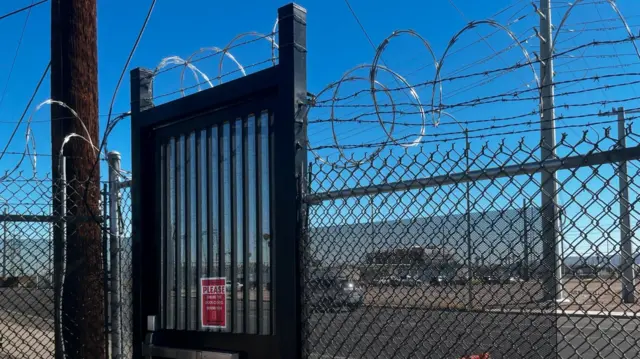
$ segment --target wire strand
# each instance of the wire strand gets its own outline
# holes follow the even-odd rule
[[[14,137],[17,132],[20,125],[23,121],[37,94],[46,76],[50,69],[51,63],[50,60],[44,71],[41,77],[34,90],[30,99],[25,107],[21,116],[7,142],[2,152],[0,152],[0,159],[2,159],[4,151],[6,152]]]
[[[10,67],[2,94],[0,94],[0,108],[2,107],[9,84],[11,80],[12,76],[18,56],[20,48],[21,48],[25,33],[31,13],[32,8],[29,8],[22,28],[18,42]],[[34,5],[34,0],[32,0],[31,5]]]
[[[48,0],[43,0],[36,3],[32,3],[32,4],[16,10],[5,14],[4,15],[0,15],[0,20],[2,20],[31,9],[42,4],[46,3]]]

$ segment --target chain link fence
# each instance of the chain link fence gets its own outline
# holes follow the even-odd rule
[[[133,334],[132,330],[133,318],[132,277],[132,259],[131,226],[131,197],[130,182],[122,182],[119,187],[120,201],[118,206],[119,214],[119,231],[120,277],[120,304],[121,309],[120,318],[120,326],[122,353],[122,358],[132,358],[133,354]]]
[[[130,182],[119,182],[114,187],[106,183],[102,184],[100,209],[95,213],[84,216],[61,216],[53,210],[53,180],[47,176],[41,178],[29,177],[20,174],[0,180],[0,358],[53,358],[56,350],[56,309],[63,305],[56,293],[62,295],[71,288],[78,262],[64,256],[61,265],[64,273],[62,291],[56,284],[55,273],[56,269],[54,232],[58,229],[66,232],[66,239],[78,232],[83,224],[98,226],[103,253],[95,256],[104,271],[104,277],[91,282],[100,286],[99,301],[82,297],[81,293],[75,293],[80,301],[65,305],[76,305],[82,302],[104,302],[104,321],[99,323],[104,337],[97,339],[104,344],[104,351],[107,357],[113,357],[113,333],[119,333],[120,358],[131,358],[133,354],[132,329],[132,290],[131,211]],[[94,191],[76,193],[81,184],[70,179],[67,184],[67,213],[75,213],[78,206],[86,207],[84,198]],[[116,251],[119,261],[117,299],[113,301],[111,275],[112,244],[109,240],[112,234],[118,239]],[[67,323],[74,323],[73,318],[61,318],[60,337],[78,337],[85,328]],[[110,210],[111,198],[116,198],[117,224],[113,228]],[[74,350],[69,344],[64,342],[57,344],[64,353]],[[119,320],[114,322],[112,315],[115,310],[120,311]],[[75,250],[63,242],[65,253]],[[70,306],[60,313],[71,311]]]
[[[638,183],[638,152],[640,136],[629,129],[627,135],[628,149],[621,149],[607,131],[593,139],[572,143],[561,141],[556,150],[562,160],[546,161],[534,156],[540,149],[526,147],[520,142],[485,144],[469,152],[471,168],[466,168],[455,145],[451,148],[418,148],[416,153],[393,153],[367,164],[347,168],[313,163],[310,174],[306,231],[303,240],[304,345],[307,358],[411,358],[422,357],[463,358],[478,357],[505,358],[636,358],[640,351],[637,332],[638,300],[622,295],[629,268],[637,270]],[[18,175],[0,182],[0,240],[2,278],[0,292],[0,358],[53,357],[55,350],[55,297],[53,233],[61,218],[53,214],[51,178],[35,179]],[[105,313],[112,313],[117,303],[120,315],[117,324],[109,314],[105,319],[105,351],[111,354],[112,335],[118,327],[121,358],[132,358],[132,330],[130,182],[125,181],[112,188],[102,205],[104,258],[107,277],[101,282],[110,288],[111,250],[107,236],[117,234],[119,262],[118,301],[106,300]],[[540,199],[541,171],[555,171],[557,186],[557,241],[551,245],[544,243],[545,220]],[[117,199],[117,231],[112,227],[109,198]],[[560,289],[561,300],[548,300],[548,281]],[[621,165],[627,163],[627,196],[620,186]],[[631,240],[631,252],[622,249],[624,237]],[[86,221],[93,218],[67,218],[67,222]]]
[[[540,159],[540,147],[527,147],[524,140],[482,144],[469,150],[468,169],[458,142],[448,146],[424,146],[390,152],[370,162],[351,167],[313,162],[308,195],[308,226],[304,240],[304,328],[305,354],[310,358],[638,358],[639,351],[636,316],[640,307],[622,288],[628,285],[635,293],[637,264],[638,188],[638,135],[628,128],[626,137],[628,149],[621,149],[609,130],[595,131],[572,143],[562,139],[555,150],[560,159]],[[545,218],[541,195],[541,172],[555,172],[557,189],[555,218]],[[548,222],[556,225],[552,243],[545,242]],[[620,182],[622,163],[628,165],[628,181]]]
[[[54,357],[56,349],[56,322],[59,318],[58,332],[63,339],[58,345],[63,353],[85,349],[77,347],[73,338],[81,338],[85,344],[93,340],[84,341],[83,336],[98,332],[105,333],[104,322],[78,321],[75,315],[62,315],[62,313],[92,313],[102,317],[105,308],[101,304],[104,293],[102,289],[103,277],[90,279],[89,285],[77,286],[77,268],[92,268],[89,273],[100,274],[102,257],[99,253],[91,258],[84,258],[85,250],[96,249],[90,243],[100,244],[100,224],[101,214],[99,209],[92,215],[72,215],[85,212],[86,203],[97,203],[103,200],[93,201],[93,196],[104,194],[97,189],[82,190],[86,183],[71,179],[66,182],[66,215],[53,209],[53,181],[48,175],[41,178],[27,177],[21,173],[4,177],[0,185],[0,358],[45,358]],[[54,236],[55,231],[66,234],[66,241],[56,243]],[[64,275],[56,279],[56,264]],[[56,248],[65,255],[56,261]],[[105,342],[102,337],[92,339],[97,343]],[[90,296],[97,293],[99,301]],[[82,238],[78,240],[67,241],[69,238]],[[60,314],[56,316],[56,307]]]
[[[0,223],[0,249],[2,254],[0,266],[2,270],[0,277],[0,342],[2,346],[0,357],[14,358],[31,357],[52,357],[54,352],[54,310],[52,244],[53,221],[46,220],[52,216],[51,197],[51,181],[48,177],[37,181],[18,174],[13,177],[0,182],[0,215],[3,219]]]

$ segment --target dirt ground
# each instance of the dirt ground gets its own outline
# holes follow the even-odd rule
[[[574,279],[566,282],[564,286],[567,299],[564,303],[561,303],[561,307],[573,310],[606,311],[629,311],[635,313],[640,313],[640,300],[638,300],[638,294],[640,294],[640,285],[636,282],[636,303],[633,304],[623,303],[621,299],[622,284],[620,280],[583,279],[581,280]]]
[[[21,318],[16,319],[14,314],[10,320],[5,313],[0,312],[0,338],[2,345],[0,348],[0,358],[48,358],[53,357],[54,347],[54,335],[53,331],[42,330],[29,325],[18,323],[25,320]]]
[[[623,304],[620,298],[621,284],[618,280],[584,279],[571,279],[564,283],[565,300],[561,302],[550,302],[542,301],[542,287],[539,282],[533,281],[500,285],[491,285],[477,284],[469,286],[463,285],[432,286],[427,284],[414,287],[383,287],[373,286],[366,288],[365,303],[369,305],[380,306],[425,308],[441,309],[445,308],[458,309],[525,309],[554,310],[561,309],[587,311],[620,311],[640,313],[640,304]],[[640,292],[640,286],[636,286],[638,294]]]
[[[475,284],[471,286],[461,285],[434,286],[427,284],[413,287],[369,286],[365,288],[365,305],[378,306],[444,309],[442,308],[483,310],[490,309],[524,309],[553,310],[564,309],[569,310],[605,312],[610,311],[640,313],[640,304],[630,304],[622,303],[620,296],[622,286],[620,280],[584,279],[571,279],[564,282],[565,301],[555,302],[542,301],[543,295],[541,283],[536,281],[532,281],[500,285]],[[270,301],[270,294],[266,289],[263,293],[263,300]],[[250,300],[256,300],[256,290],[250,290]],[[640,284],[636,284],[637,296],[640,300]],[[238,294],[238,300],[243,298],[241,290]]]

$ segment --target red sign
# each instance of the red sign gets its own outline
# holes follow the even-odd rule
[[[489,353],[483,353],[485,354],[474,355],[466,356],[459,359],[490,359],[490,357]]]
[[[226,278],[201,278],[201,324],[203,328],[226,328]]]

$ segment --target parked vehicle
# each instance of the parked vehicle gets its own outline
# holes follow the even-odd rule
[[[385,277],[381,278],[376,281],[376,284],[382,286],[387,285],[396,286],[401,284],[401,279],[395,276],[388,276],[390,277]]]
[[[422,280],[421,280],[410,275],[406,275],[400,279],[401,285],[408,286],[418,286],[422,285]]]
[[[231,288],[232,284],[230,280],[229,282],[227,279],[226,284],[226,290],[229,294],[231,292]],[[237,291],[241,291],[243,288],[243,284],[239,282],[237,282],[236,285],[236,289]]]
[[[364,290],[354,281],[343,278],[336,279],[330,278],[320,278],[312,280],[308,283],[309,295],[309,304],[316,309],[340,309],[344,308],[350,310],[354,310],[364,304]]]
[[[445,277],[443,276],[437,276],[435,277],[434,277],[430,280],[430,284],[434,286],[439,286],[446,285],[447,283],[447,281]]]
[[[482,280],[483,284],[500,284],[501,282],[499,278],[495,276],[491,275],[486,275],[482,277]]]
[[[523,282],[523,281],[520,277],[516,276],[512,276],[508,277],[503,280],[503,284],[511,284],[516,283]]]
[[[452,279],[451,283],[455,285],[466,285],[469,281],[470,279],[466,276],[457,276]]]

